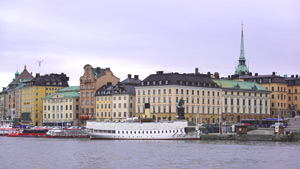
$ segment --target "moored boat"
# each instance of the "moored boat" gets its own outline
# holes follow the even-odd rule
[[[21,129],[17,130],[18,131],[14,133],[10,133],[9,132],[8,137],[46,137],[46,133],[47,133],[49,129],[47,128],[34,128],[32,129]]]
[[[178,113],[177,119],[173,121],[160,121],[156,122],[156,118],[149,111],[150,106],[147,102],[145,105],[145,115],[139,118],[135,117],[125,122],[107,122],[87,121],[86,127],[88,131],[87,132],[91,139],[102,139],[125,140],[196,140],[200,139],[200,133],[198,125],[194,126],[188,126],[188,121],[184,117],[184,110],[182,104],[180,105],[180,109]]]
[[[89,137],[85,131],[86,130],[75,128],[69,128],[65,129],[52,129],[47,132],[46,135],[47,138],[89,138]]]

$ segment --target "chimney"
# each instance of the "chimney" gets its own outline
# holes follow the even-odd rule
[[[157,71],[156,74],[163,74],[163,71]]]
[[[275,75],[277,74],[274,72],[272,72],[273,77]]]
[[[297,73],[296,78],[298,78],[298,74]]]
[[[228,78],[230,78],[230,75],[228,75]]]
[[[255,73],[255,76],[258,76],[258,73]]]
[[[101,68],[99,67],[96,68],[96,73],[100,73]]]
[[[134,75],[134,79],[138,79],[139,77],[139,75]]]
[[[131,79],[131,74],[128,74],[128,79]]]
[[[210,78],[211,73],[209,72],[207,72],[207,74]]]
[[[36,77],[40,77],[40,73],[36,73]]]
[[[252,72],[249,72],[249,76],[252,76]]]
[[[291,78],[294,78],[294,75],[291,75]]]
[[[195,68],[195,74],[199,74],[198,68]]]

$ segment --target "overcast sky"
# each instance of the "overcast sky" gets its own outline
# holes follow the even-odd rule
[[[0,87],[9,85],[17,69],[20,73],[26,63],[29,72],[36,73],[66,73],[70,78],[69,85],[79,85],[79,79],[83,72],[83,68],[85,64],[103,68],[110,67],[114,74],[122,80],[129,74],[138,74],[142,80],[158,70],[185,73],[194,72],[195,67],[199,68],[200,72],[219,72],[223,77],[234,73],[240,51],[241,23],[244,22],[244,33],[245,57],[252,73],[269,74],[274,71],[280,75],[300,74],[300,0],[272,0],[268,1],[258,0],[158,0],[32,0],[17,1],[13,0],[0,0]],[[43,60],[41,68],[38,65],[37,60]]]

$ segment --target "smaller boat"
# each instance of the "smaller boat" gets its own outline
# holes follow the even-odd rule
[[[50,130],[46,133],[46,137],[49,138],[89,138],[89,137],[84,129],[79,128],[75,127],[69,127],[71,128],[62,129],[58,128],[54,128]]]
[[[9,132],[8,137],[46,137],[46,133],[47,133],[49,129],[47,128],[33,128],[31,129],[19,129],[14,133],[10,133]]]
[[[0,120],[0,136],[6,136],[10,133],[14,133],[17,132],[18,128],[13,128],[13,120]]]

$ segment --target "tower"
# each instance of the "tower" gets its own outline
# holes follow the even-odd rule
[[[239,58],[238,62],[239,60],[239,65],[237,67],[235,71],[235,75],[246,74],[250,73],[249,72],[248,68],[247,68],[245,56],[244,51],[244,47],[243,32],[243,25],[242,23],[241,39],[240,54]]]

